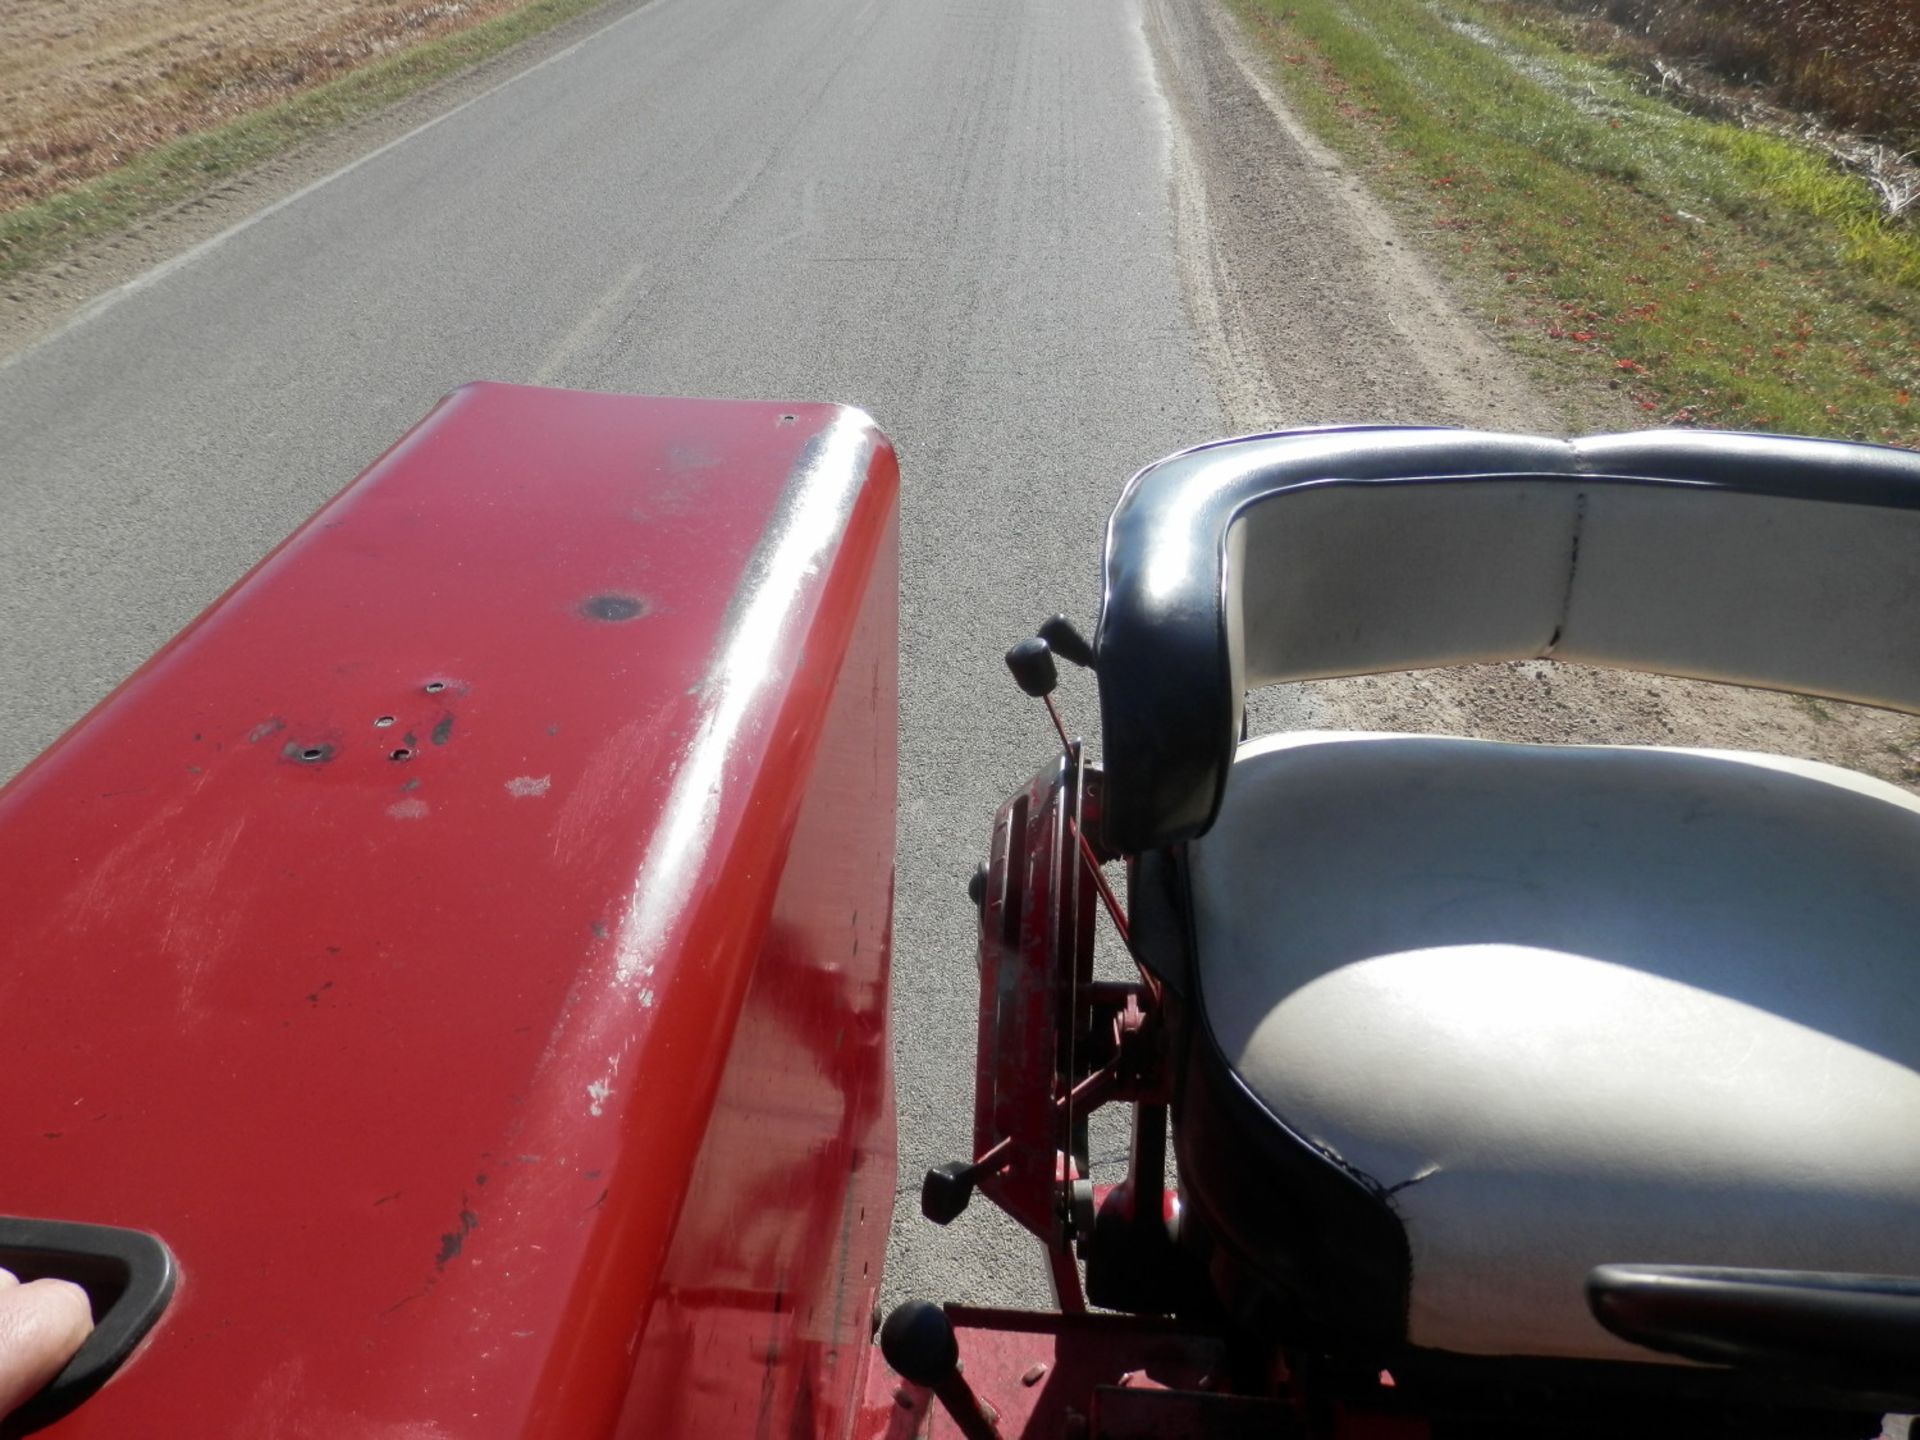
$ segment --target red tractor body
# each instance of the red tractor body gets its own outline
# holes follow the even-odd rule
[[[14,781],[0,797],[0,869],[10,898],[0,944],[0,1049],[7,1057],[4,1212],[151,1232],[172,1252],[178,1283],[141,1350],[49,1434],[366,1437],[844,1433],[860,1390],[895,1181],[886,1020],[895,788],[897,466],[865,416],[838,407],[643,400],[476,384],[453,395]]]

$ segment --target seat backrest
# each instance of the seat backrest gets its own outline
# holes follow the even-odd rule
[[[1920,713],[1920,454],[1853,443],[1688,431],[1555,440],[1443,429],[1374,427],[1301,431],[1229,441],[1180,453],[1135,475],[1109,524],[1103,609],[1096,643],[1107,788],[1105,838],[1130,853],[1200,834],[1211,823],[1235,748],[1244,693],[1253,684],[1540,657],[1805,693]]]

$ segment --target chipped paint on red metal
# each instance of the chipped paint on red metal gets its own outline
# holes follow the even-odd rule
[[[745,1432],[722,1407],[738,1401],[783,1433],[833,1433],[860,1395],[894,1167],[885,1032],[894,800],[896,465],[866,417],[834,407],[652,401],[485,385],[458,392],[0,794],[0,869],[14,898],[0,942],[0,1047],[9,1058],[3,1153],[8,1211],[152,1229],[174,1247],[183,1277],[171,1309],[122,1373],[49,1435],[472,1437]]]

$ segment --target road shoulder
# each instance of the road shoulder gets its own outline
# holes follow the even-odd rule
[[[1468,314],[1347,162],[1317,141],[1262,75],[1263,63],[1219,0],[1145,0],[1144,22],[1174,121],[1173,196],[1189,310],[1219,374],[1223,405],[1236,429],[1385,419],[1525,430],[1583,428],[1596,423],[1591,407],[1542,390]]]

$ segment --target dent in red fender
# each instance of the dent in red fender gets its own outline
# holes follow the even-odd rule
[[[170,1312],[123,1373],[49,1435],[594,1436],[724,1425],[732,1395],[788,1431],[837,1432],[855,1396],[894,1175],[884,1024],[893,837],[896,465],[866,417],[837,407],[642,400],[481,385],[452,397],[0,794],[0,868],[19,898],[0,942],[0,1045],[10,1057],[4,1147],[8,1210],[155,1230],[178,1255],[184,1279]]]

